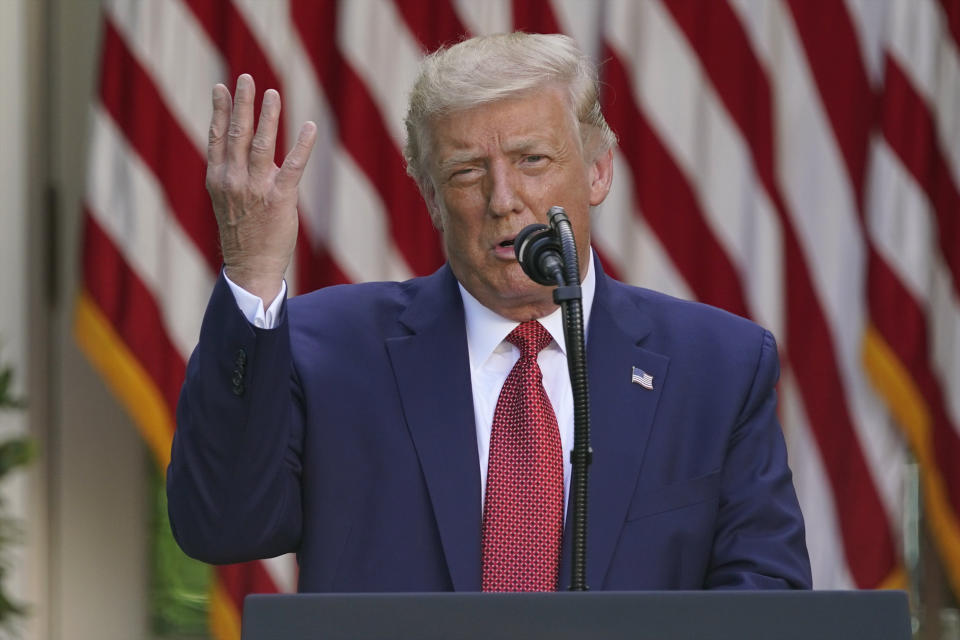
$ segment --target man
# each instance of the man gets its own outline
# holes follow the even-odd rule
[[[591,467],[587,583],[593,589],[803,588],[811,585],[802,524],[776,414],[777,353],[772,335],[752,323],[715,309],[623,285],[605,276],[589,248],[591,208],[602,203],[611,186],[613,137],[598,107],[596,71],[566,36],[511,34],[470,39],[427,57],[411,97],[406,158],[446,249],[449,262],[434,275],[405,282],[333,287],[285,302],[283,276],[295,244],[297,185],[315,138],[315,125],[305,124],[293,149],[278,169],[273,162],[280,103],[276,91],[265,92],[259,125],[253,132],[253,81],[241,75],[232,107],[227,88],[214,87],[207,181],[220,227],[225,269],[213,293],[181,396],[168,482],[171,523],[186,553],[210,562],[233,562],[298,552],[301,591],[551,590],[569,583],[569,548],[563,547],[573,416],[560,317],[550,290],[527,279],[513,256],[513,239],[528,223],[543,222],[550,205],[564,206],[575,229],[583,284],[595,456]]]

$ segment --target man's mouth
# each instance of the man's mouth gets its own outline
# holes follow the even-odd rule
[[[514,244],[514,239],[509,239],[503,241],[499,243],[499,246],[504,247],[512,247]]]

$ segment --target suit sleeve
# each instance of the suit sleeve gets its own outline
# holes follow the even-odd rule
[[[777,404],[775,386],[779,376],[779,365],[775,340],[768,331],[764,331],[758,362],[750,390],[729,441],[721,481],[721,496],[712,557],[705,583],[706,588],[768,589],[773,588],[811,588],[811,573],[805,542],[804,525],[787,461],[786,447],[776,411]]]
[[[190,556],[211,563],[231,563],[275,556],[296,550],[301,535],[300,466],[303,431],[302,404],[294,373],[285,305],[281,310],[279,327],[269,330],[258,329],[247,323],[221,273],[202,322],[199,342],[189,362],[177,410],[177,426],[167,476],[168,507],[173,534],[183,550]]]

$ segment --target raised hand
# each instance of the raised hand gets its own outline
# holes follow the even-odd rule
[[[233,102],[226,86],[218,83],[212,90],[213,111],[208,141],[206,184],[217,219],[226,274],[235,283],[269,304],[281,290],[283,276],[294,251],[298,228],[297,189],[316,139],[317,128],[313,122],[307,122],[301,127],[295,144],[278,168],[274,161],[281,102],[277,91],[269,88],[264,94],[259,121],[255,132],[253,126],[255,86],[251,76],[244,74],[238,78]]]

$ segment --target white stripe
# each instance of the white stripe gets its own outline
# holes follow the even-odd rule
[[[161,187],[156,178],[129,146],[108,115],[97,104],[92,110],[87,198],[93,216],[155,298],[163,316],[171,341],[185,361],[197,343],[202,314],[214,283],[214,276],[193,244],[173,218]]]
[[[760,63],[769,74],[767,60],[775,60],[773,53],[777,48],[776,33],[769,25],[775,13],[770,0],[726,0],[744,28],[747,36]]]
[[[748,304],[754,317],[778,332],[782,329],[782,244],[779,220],[757,176],[749,147],[716,94],[699,63],[699,59],[660,2],[626,2],[612,3],[608,31],[611,44],[631,74],[635,100],[648,117],[673,158],[690,182],[708,226],[740,273]]]
[[[205,157],[211,111],[211,91],[214,84],[226,81],[226,66],[218,50],[209,39],[190,11],[178,0],[157,0],[149,2],[138,2],[131,0],[112,0],[106,9],[132,54],[149,74],[177,122],[201,154]]]
[[[950,33],[941,7],[933,0],[893,0],[893,14],[889,24],[891,29],[889,45],[891,55],[898,63],[931,110],[935,123],[940,147],[948,161],[955,189],[960,185],[960,53]]]
[[[243,0],[242,10],[253,35],[264,45],[276,75],[282,78],[284,97],[284,122],[288,148],[292,147],[301,126],[307,120],[314,120],[318,127],[318,138],[300,184],[300,213],[303,231],[314,248],[323,246],[348,278],[354,281],[408,278],[412,274],[390,238],[388,216],[377,192],[342,147],[337,137],[336,122],[298,30],[290,22],[287,3],[265,3],[254,0]]]
[[[785,369],[780,381],[780,405],[784,423],[784,432],[789,453],[789,462],[794,475],[794,483],[805,522],[807,547],[810,556],[814,589],[850,589],[856,587],[850,575],[844,551],[843,538],[837,516],[833,493],[822,460],[819,448],[815,440],[802,404],[795,378],[790,370]],[[855,545],[865,541],[854,541]]]
[[[296,554],[291,553],[271,558],[261,560],[263,566],[273,581],[279,593],[295,593],[297,589],[298,565],[297,567]]]
[[[329,249],[340,266],[351,280],[357,282],[376,280],[405,280],[413,275],[398,252],[388,225],[384,220],[382,205],[375,190],[349,156],[345,154],[335,154],[334,159],[334,173],[333,182],[336,186],[333,195],[333,207],[334,215],[330,223],[331,239]]]
[[[776,51],[770,52],[776,65],[770,72],[773,94],[777,168],[790,216],[832,336],[847,403],[860,445],[893,529],[897,529],[902,493],[904,452],[899,435],[890,427],[883,404],[867,383],[862,371],[861,348],[866,322],[865,295],[865,249],[856,211],[856,204],[839,149],[822,109],[819,96],[788,9],[779,2],[770,4],[774,9],[769,25],[775,32]]]
[[[474,0],[454,0],[453,5],[463,24],[471,34],[475,35],[510,32],[514,30],[512,13],[511,0],[485,0],[481,2]]]
[[[853,22],[861,52],[870,82],[873,87],[880,87],[883,83],[883,78],[886,52],[885,46],[887,23],[890,18],[891,8],[891,2],[878,2],[874,0],[846,0],[846,5]]]
[[[654,233],[639,215],[633,196],[633,183],[626,161],[621,153],[614,152],[614,177],[611,189],[604,203],[592,211],[592,240],[605,257],[612,261],[625,282],[644,286],[685,299],[693,299],[692,291],[679,273]]]
[[[551,5],[562,32],[572,37],[578,44],[583,52],[589,56],[597,63],[602,63],[603,59],[600,54],[602,41],[602,11],[597,4],[578,0],[552,0]]]
[[[960,434],[960,304],[951,281],[951,274],[939,250],[932,210],[925,194],[885,141],[877,137],[873,143],[870,179],[867,194],[869,232],[877,250],[926,315],[928,324],[928,354],[941,383],[948,416]]]
[[[407,108],[407,97],[415,81],[422,53],[419,43],[409,31],[403,18],[397,11],[395,4],[389,0],[370,0],[363,2],[340,2],[340,13],[337,29],[337,43],[347,62],[358,74],[378,106],[385,126],[397,148],[402,148],[405,139],[404,124]]]

